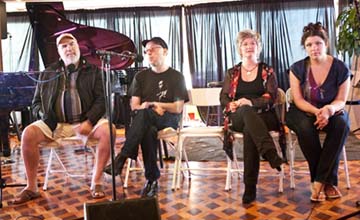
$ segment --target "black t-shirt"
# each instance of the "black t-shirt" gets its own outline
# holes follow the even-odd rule
[[[153,102],[151,101],[168,103],[183,100],[186,102],[189,100],[183,75],[179,72],[171,68],[161,73],[156,73],[149,69],[144,70],[137,73],[134,78],[129,92],[131,96],[136,96],[141,98],[141,102],[146,102],[144,101]]]
[[[262,77],[261,77],[263,66],[261,63],[258,68],[257,74],[256,78],[252,81],[247,82],[243,80],[243,79],[240,74],[236,91],[235,100],[242,98],[251,99],[255,99],[260,97],[266,92],[263,83]]]

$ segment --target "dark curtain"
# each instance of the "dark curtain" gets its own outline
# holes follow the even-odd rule
[[[236,37],[238,32],[244,29],[252,29],[261,33],[263,50],[260,56],[261,60],[273,66],[277,74],[279,86],[285,90],[289,87],[287,70],[293,62],[306,56],[305,52],[301,46],[300,41],[302,33],[302,28],[310,22],[322,22],[331,34],[330,53],[334,54],[335,37],[334,18],[334,6],[332,1],[322,0],[317,1],[303,0],[274,1],[274,0],[263,1],[257,0],[246,0],[239,2],[214,3],[185,7],[185,15],[187,27],[187,35],[189,55],[190,71],[192,78],[192,83],[194,87],[206,87],[208,82],[215,81],[222,81],[227,69],[240,62],[240,58],[237,53],[236,48]]]
[[[108,29],[121,33],[129,37],[134,43],[139,53],[143,52],[142,40],[148,39],[155,36],[160,36],[168,43],[169,49],[169,65],[182,72],[182,66],[183,62],[182,49],[183,41],[182,43],[181,20],[181,6],[175,7],[145,7],[112,9],[84,10],[70,11],[65,13],[67,18],[71,21],[84,25]],[[145,67],[148,64],[144,63]]]

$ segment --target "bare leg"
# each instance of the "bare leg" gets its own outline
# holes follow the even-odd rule
[[[39,191],[38,190],[37,183],[37,171],[39,163],[39,144],[44,141],[50,141],[42,132],[38,127],[33,125],[29,125],[29,126],[25,128],[22,135],[22,139],[21,144],[22,154],[24,161],[27,179],[27,185],[25,189],[35,192]]]
[[[94,169],[94,174],[93,172],[91,187],[95,187],[94,186],[102,183],[103,171],[103,170],[107,163],[110,157],[110,138],[109,127],[108,123],[104,123],[97,128],[93,134],[93,138],[98,139],[99,141],[96,152],[96,159]],[[113,136],[115,139],[116,131],[116,130],[114,126],[113,127]]]

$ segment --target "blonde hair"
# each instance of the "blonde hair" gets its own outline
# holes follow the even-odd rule
[[[259,33],[255,31],[248,29],[240,31],[237,35],[236,42],[237,49],[239,53],[240,57],[242,57],[241,51],[240,48],[241,45],[244,40],[250,38],[255,40],[257,44],[258,50],[257,58],[260,54],[262,49],[261,41],[261,37]]]

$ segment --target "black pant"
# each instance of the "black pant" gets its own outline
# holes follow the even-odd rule
[[[145,176],[147,180],[151,181],[155,181],[160,177],[160,173],[159,169],[157,165],[157,148],[158,144],[157,135],[157,131],[163,129],[167,127],[172,127],[175,129],[177,128],[180,117],[179,115],[166,112],[163,116],[160,116],[151,109],[144,109],[135,111],[130,127],[126,134],[126,140],[120,154],[128,158],[135,159],[137,158],[139,145],[141,145],[141,148],[143,156],[145,172]]]
[[[343,112],[330,117],[328,125],[324,127],[323,131],[327,134],[322,146],[319,137],[319,132],[314,125],[316,118],[315,116],[311,116],[292,105],[287,113],[286,118],[287,126],[296,133],[300,147],[308,163],[311,177],[311,182],[317,181],[319,182],[326,183],[337,186],[338,182],[338,174],[339,157],[346,140],[349,133],[349,118],[347,112]]]
[[[235,112],[230,115],[232,126],[231,128],[235,131],[241,132],[243,133],[244,143],[243,158],[244,156],[244,184],[257,184],[259,172],[260,155],[264,155],[268,151],[276,148],[272,138],[268,131],[275,130],[279,130],[279,122],[276,116],[275,112],[271,111],[261,113],[257,113],[255,109],[249,106],[243,106],[238,108]]]

